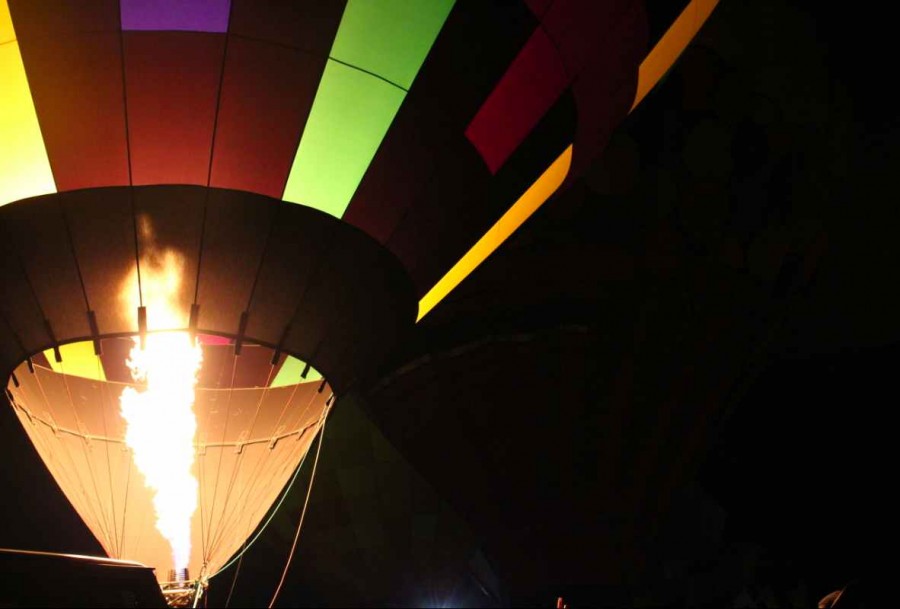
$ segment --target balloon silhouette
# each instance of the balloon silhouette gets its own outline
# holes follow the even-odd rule
[[[594,160],[615,127],[659,80],[716,5],[716,0],[687,0],[661,40],[649,40],[647,8],[639,0],[529,0],[519,3],[456,3],[452,0],[354,0],[317,3],[246,0],[90,0],[85,2],[0,0],[0,370],[9,375],[8,398],[30,439],[61,488],[110,556],[139,560],[156,568],[162,582],[173,568],[205,581],[225,565],[257,527],[306,453],[333,400],[366,384],[397,343],[534,212]]]

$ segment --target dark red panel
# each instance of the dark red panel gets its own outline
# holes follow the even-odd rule
[[[123,383],[130,383],[134,381],[131,371],[126,362],[130,357],[130,353],[135,344],[133,340],[129,338],[108,338],[102,340],[102,349],[101,360],[105,376],[108,381]]]
[[[536,16],[541,17],[545,12],[554,2],[554,0],[525,0],[525,2],[529,8]]]
[[[13,1],[10,6],[34,102],[57,187],[61,191],[95,186],[128,184],[127,153],[121,67],[121,44],[118,29],[118,3],[113,0],[75,3],[49,0],[45,2]]]
[[[541,16],[541,24],[467,128],[466,135],[481,154],[491,171],[495,173],[534,128],[538,121],[570,83],[579,83],[576,93],[579,108],[590,110],[582,114],[592,122],[579,139],[587,144],[591,155],[601,150],[608,134],[628,112],[619,110],[619,95],[630,88],[630,83],[636,81],[638,67],[646,51],[647,27],[643,4],[632,0],[612,0],[605,2],[590,0],[556,0],[552,3],[528,2],[533,11]]]
[[[319,3],[248,0],[236,0],[233,5],[215,142],[211,185],[261,193],[277,198],[281,197],[315,93],[344,8],[344,2]]]
[[[432,178],[422,199],[400,222],[386,245],[406,266],[420,296],[425,294],[478,240],[572,141],[575,129],[576,111],[572,95],[567,92],[544,116],[493,178],[484,169],[483,162],[467,141],[461,137],[445,146],[441,169],[446,170]]]
[[[207,184],[213,129],[225,39],[223,34],[184,32],[124,32],[126,86],[133,183],[137,185],[150,184]]]
[[[408,100],[395,120],[376,157],[343,217],[345,221],[360,227],[381,243],[386,243],[397,226],[411,207],[427,200],[429,185],[452,173],[444,160],[450,148],[448,140],[436,130],[423,130],[423,125],[428,123],[428,115]],[[453,182],[462,181],[476,189],[475,176],[452,174]],[[482,184],[489,175],[482,163],[476,170]],[[414,258],[403,263],[414,263]]]
[[[570,83],[555,47],[543,29],[536,29],[529,40],[480,109],[465,131],[466,136],[478,150],[492,173],[496,173],[510,155],[521,143],[543,116],[553,105]]]
[[[575,78],[585,67],[597,62],[608,63],[611,58],[622,56],[624,51],[632,47],[638,47],[640,59],[627,67],[632,70],[636,70],[645,53],[645,23],[631,23],[625,15],[640,12],[640,3],[633,0],[608,0],[600,3],[595,0],[556,0],[542,19],[542,26],[552,40],[571,78]]]
[[[331,47],[346,4],[345,0],[331,0],[327,2],[303,2],[279,0],[233,0],[231,19],[229,30],[230,34],[291,47],[310,53],[327,57]]]
[[[237,359],[237,364],[235,371],[234,387],[246,388],[253,387],[265,387],[274,377],[274,372],[271,362],[273,353],[271,349],[254,345],[245,345]],[[231,353],[235,352],[232,347]]]
[[[76,3],[69,0],[42,0],[38,3],[31,0],[9,0],[9,6],[13,19],[17,36],[21,40],[23,33],[23,28],[30,29],[39,23],[48,33],[61,34],[91,33],[119,31],[119,0],[80,0]]]
[[[457,3],[448,19],[342,219],[365,231],[383,243],[387,241],[403,218],[416,206],[433,203],[434,196],[453,213],[466,214],[465,204],[470,202],[475,191],[483,191],[491,175],[463,135],[464,129],[534,30],[537,22],[525,6],[496,3]],[[464,198],[454,196],[460,184],[467,186]],[[417,255],[424,256],[428,252],[418,252],[403,263],[413,265]],[[479,40],[479,45],[472,45],[471,40]]]
[[[232,36],[229,42],[216,135],[212,177],[212,186],[250,191],[280,199],[294,159],[300,136],[314,98],[326,59],[295,49]]]
[[[642,40],[646,39],[646,21],[642,7],[637,2],[615,16],[615,24],[604,39],[602,47],[591,51],[593,60],[584,64],[572,87],[578,110],[578,126],[570,175],[576,177],[601,153],[613,129],[627,116],[632,104],[637,85],[638,69],[644,55]]]

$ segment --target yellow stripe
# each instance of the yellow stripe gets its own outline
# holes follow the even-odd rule
[[[7,0],[0,0],[0,44],[6,43],[15,40],[15,36],[10,13],[8,6]]]
[[[0,0],[0,206],[23,198],[56,192],[56,188],[37,118],[18,44],[15,35],[6,0]]]
[[[62,363],[56,362],[53,350],[49,349],[43,353],[55,372],[102,381],[106,380],[105,373],[102,363],[94,352],[92,341],[83,341],[81,342],[71,343],[60,346],[60,353],[62,357]]]
[[[571,165],[573,146],[569,145],[566,149],[487,232],[431,289],[420,301],[417,321],[421,319],[474,270],[513,233],[560,187],[568,173]]]
[[[665,74],[678,58],[708,18],[720,0],[692,0],[642,62],[639,68],[637,89],[631,111],[637,106]]]

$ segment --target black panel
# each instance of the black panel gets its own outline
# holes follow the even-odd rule
[[[672,24],[689,4],[691,0],[645,0],[644,4],[646,9],[649,33],[648,46],[647,48],[648,52],[656,45]]]
[[[57,194],[65,210],[71,231],[74,250],[79,261],[91,260],[90,264],[79,263],[89,302],[95,313],[100,334],[137,332],[137,312],[128,308],[120,296],[121,291],[130,290],[131,294],[137,295],[135,244],[131,197],[120,189],[94,189]]]
[[[151,190],[135,189],[134,202],[143,303],[146,307],[150,329],[154,329],[156,315],[155,306],[177,307],[179,327],[187,326],[196,285],[198,257],[202,230],[204,201],[207,191],[202,188],[166,186]],[[181,281],[173,293],[166,294],[165,302],[154,302],[153,281],[162,281],[167,264],[178,265]]]
[[[8,242],[16,251],[21,260],[45,316],[50,322],[55,335],[85,336],[90,334],[86,312],[87,310],[69,240],[65,220],[57,201],[47,204],[33,200],[12,207],[6,218],[8,222]]]
[[[258,267],[277,209],[277,202],[265,197],[230,191],[211,190],[208,203],[201,262],[198,295],[199,311],[199,327],[205,329],[224,329],[229,333],[237,333],[241,314],[247,309]]]
[[[305,229],[309,223],[322,214],[318,211],[301,205],[284,205],[279,208],[279,214],[269,239],[250,307],[247,332],[261,340],[277,344],[290,321],[293,317],[318,269],[320,257],[331,242],[332,230],[311,231]]]
[[[388,242],[388,248],[406,263],[420,296],[427,292],[517,200],[571,142],[575,131],[575,109],[572,95],[566,92],[543,118],[528,137],[487,185],[472,184],[456,175],[472,175],[472,165],[484,165],[469,142],[460,136],[455,146],[446,149],[449,171],[431,183],[428,193],[406,216]]]
[[[175,296],[186,328],[202,235],[203,241],[198,300],[200,333],[236,337],[242,313],[250,308],[245,341],[276,346],[289,322],[292,327],[284,342],[284,351],[309,362],[323,374],[339,394],[354,380],[371,372],[394,342],[413,327],[416,305],[413,289],[398,260],[368,236],[322,212],[254,194],[190,186],[131,187],[118,187],[44,196],[0,208],[0,226],[8,244],[20,244],[0,255],[4,299],[0,299],[1,324],[0,371],[11,370],[29,353],[40,351],[51,344],[40,311],[20,270],[19,251],[31,256],[32,281],[46,291],[55,290],[51,311],[61,310],[61,303],[82,303],[71,310],[84,314],[83,297],[70,250],[41,246],[52,237],[65,244],[60,201],[69,217],[78,218],[73,230],[79,262],[90,282],[91,304],[101,325],[101,335],[133,333],[136,328],[128,323],[127,299],[120,298],[123,282],[134,269],[133,231],[130,208],[134,197],[142,261],[144,298],[152,331],[154,302],[146,260],[154,246],[160,252],[170,249],[182,254],[182,283]],[[239,382],[249,386],[265,383],[259,371],[267,371],[271,351],[247,347],[247,362],[239,362]],[[53,324],[59,343],[83,340],[90,333],[85,324]],[[110,320],[117,320],[122,331],[110,332]],[[124,370],[109,368],[113,376],[122,377]],[[142,226],[152,226],[152,237]]]
[[[384,243],[408,210],[434,195],[436,181],[440,187],[465,181],[470,191],[481,191],[491,174],[464,135],[465,128],[537,25],[535,18],[524,5],[508,3],[469,2],[456,4],[449,16],[344,216],[344,220],[361,228]],[[459,154],[477,159],[478,163],[466,163],[462,169],[456,163]],[[408,266],[415,261],[405,256],[401,261]]]

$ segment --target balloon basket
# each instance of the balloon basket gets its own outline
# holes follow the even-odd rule
[[[185,569],[182,573],[177,574],[170,569],[169,576],[172,581],[160,583],[160,586],[164,597],[169,607],[196,607],[202,597],[208,586],[208,582],[203,580],[197,580],[191,581],[187,579],[187,573]]]

